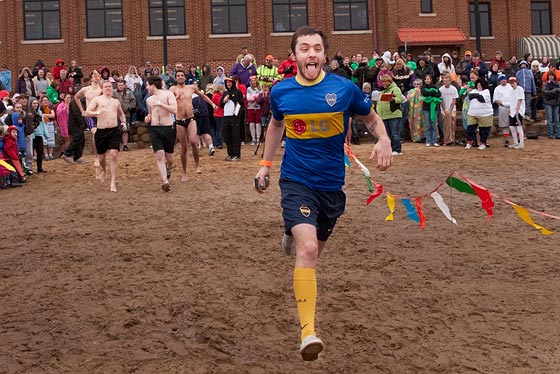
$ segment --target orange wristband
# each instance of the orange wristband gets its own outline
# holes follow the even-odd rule
[[[261,166],[271,167],[272,165],[272,161],[262,160],[259,163],[260,167]]]

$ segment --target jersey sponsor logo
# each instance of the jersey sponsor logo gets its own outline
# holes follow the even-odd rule
[[[335,113],[316,113],[289,115],[285,115],[287,136],[290,138],[304,139],[319,138],[327,138],[341,134],[344,130],[344,121],[342,112],[337,112]]]
[[[325,96],[326,102],[327,102],[329,106],[333,107],[336,103],[337,99],[337,95],[334,93],[327,93]]]
[[[300,211],[303,216],[307,218],[310,216],[311,210],[308,206],[304,205],[303,205],[301,206],[300,207]]]
[[[292,126],[294,131],[297,135],[301,135],[304,133],[305,133],[307,127],[306,122],[300,119],[297,119],[293,121]]]

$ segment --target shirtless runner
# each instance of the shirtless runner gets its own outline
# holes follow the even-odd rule
[[[162,79],[158,76],[150,76],[145,83],[150,96],[147,100],[148,114],[145,118],[145,123],[152,123],[149,128],[152,145],[156,160],[157,169],[162,180],[162,189],[167,192],[171,189],[169,179],[173,163],[173,158],[174,148],[176,141],[176,131],[173,122],[172,114],[177,114],[177,102],[174,95],[168,91],[162,90]]]
[[[97,130],[96,123],[97,118],[93,117],[89,117],[85,115],[85,111],[82,105],[81,99],[85,97],[87,109],[93,98],[102,95],[101,82],[101,74],[94,69],[90,78],[90,85],[82,88],[78,91],[74,97],[75,101],[78,105],[86,123],[92,134],[92,144],[94,155],[95,155],[94,166],[96,170],[96,178],[99,179],[100,175],[99,165],[100,166],[99,158],[97,155],[95,140],[95,134]]]
[[[170,88],[170,90],[175,96],[177,102],[176,129],[177,136],[181,144],[181,160],[183,173],[182,178],[183,183],[187,181],[187,145],[189,142],[191,146],[197,174],[201,174],[200,162],[200,158],[197,139],[197,126],[193,112],[192,99],[193,92],[198,95],[215,109],[218,107],[202,92],[201,92],[196,85],[186,85],[186,76],[184,70],[176,70],[176,77],[177,85]]]
[[[94,135],[96,146],[96,150],[99,158],[100,170],[98,178],[102,184],[105,178],[106,168],[106,153],[109,152],[111,176],[110,190],[116,193],[116,179],[118,172],[118,154],[120,146],[121,133],[116,121],[117,117],[123,130],[127,130],[126,117],[118,100],[112,97],[113,91],[112,83],[106,80],[102,85],[102,96],[97,96],[93,98],[84,113],[85,116],[97,118],[97,130]]]

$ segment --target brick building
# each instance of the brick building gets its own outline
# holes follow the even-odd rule
[[[166,0],[168,15],[168,62],[209,63],[214,67],[222,65],[229,69],[241,46],[247,46],[261,64],[266,54],[272,54],[282,59],[287,55],[291,38],[291,31],[304,24],[313,25],[326,32],[329,38],[331,57],[338,48],[347,56],[360,51],[369,56],[372,50],[395,50],[400,46],[406,46],[416,56],[429,47],[435,56],[455,48],[460,52],[475,49],[473,0],[254,0]],[[50,68],[57,57],[68,61],[75,58],[87,73],[94,67],[107,65],[124,72],[130,64],[139,65],[148,60],[157,66],[163,62],[162,23],[162,0],[0,0],[0,13],[4,16],[0,28],[0,64],[7,64],[16,77],[23,66],[32,66],[40,57]],[[560,44],[556,35],[560,35],[560,6],[551,6],[558,1],[506,0],[480,0],[482,48],[484,58],[490,60],[497,49],[502,50],[505,57],[520,53],[522,49],[537,49],[557,59]],[[534,41],[531,36],[542,36]]]

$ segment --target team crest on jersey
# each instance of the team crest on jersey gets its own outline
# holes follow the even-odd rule
[[[327,93],[325,96],[326,101],[330,107],[334,106],[337,100],[337,95],[333,93]]]
[[[308,206],[304,205],[300,206],[300,211],[303,216],[307,218],[308,217],[310,216],[311,210]]]
[[[302,135],[306,130],[306,122],[300,119],[297,119],[292,122],[292,126],[294,131],[297,135]]]

